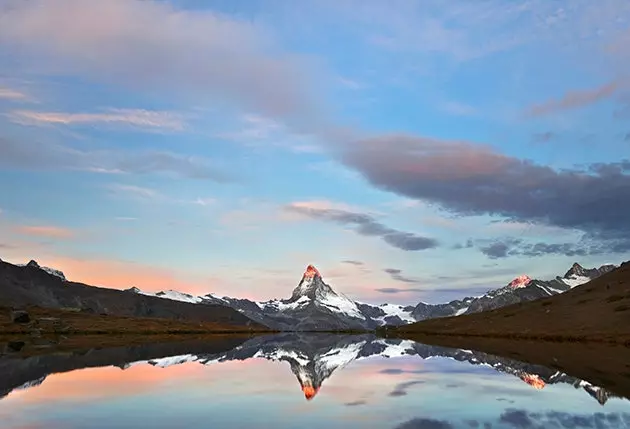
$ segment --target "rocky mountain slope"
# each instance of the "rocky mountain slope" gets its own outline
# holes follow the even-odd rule
[[[4,306],[20,307],[35,306],[50,308],[78,309],[86,313],[123,316],[144,317],[218,323],[227,326],[255,327],[259,325],[239,312],[224,305],[196,305],[179,301],[137,294],[119,290],[96,287],[68,281],[55,273],[51,273],[32,261],[25,266],[17,266],[0,260],[0,303]]]
[[[353,301],[335,291],[324,282],[318,270],[312,265],[308,266],[300,282],[289,299],[260,302],[228,297],[218,297],[212,294],[201,296],[194,296],[171,290],[152,294],[133,288],[132,292],[200,304],[217,304],[230,306],[250,318],[274,329],[303,331],[312,330],[370,330],[384,325],[399,326],[424,320],[442,317],[457,316],[491,310],[516,303],[532,301],[562,293],[614,269],[615,265],[605,265],[599,268],[586,269],[576,263],[563,275],[548,281],[533,279],[527,276],[519,276],[502,288],[491,290],[479,297],[469,297],[444,304],[429,304],[421,302],[414,306],[403,306],[392,304],[375,305]]]
[[[586,269],[576,263],[562,276],[546,281],[520,276],[502,288],[491,290],[482,296],[468,297],[443,304],[430,304],[421,302],[416,305],[403,306],[392,304],[375,305],[354,301],[332,289],[323,279],[319,271],[313,266],[309,265],[289,298],[260,302],[230,297],[221,297],[211,294],[196,296],[172,290],[155,293],[147,292],[134,287],[124,292],[109,289],[93,288],[67,281],[60,271],[41,266],[32,261],[24,267],[11,266],[13,279],[0,277],[0,299],[4,295],[8,303],[18,305],[39,305],[56,308],[63,307],[79,307],[99,313],[108,313],[141,317],[162,317],[193,320],[205,320],[208,305],[212,306],[214,312],[229,307],[247,318],[272,329],[286,331],[311,331],[372,330],[384,325],[400,326],[428,319],[470,314],[496,309],[513,304],[532,301],[562,293],[611,271],[615,265],[605,265],[599,268]],[[7,283],[14,282],[19,269],[32,278],[28,281],[22,276],[22,287],[6,288]],[[122,300],[123,295],[129,299]]]
[[[413,337],[414,334],[438,334],[541,339],[570,340],[587,340],[630,344],[630,327],[627,323],[630,319],[630,262],[626,262],[616,269],[609,271],[593,280],[573,288],[567,292],[531,302],[522,302],[490,311],[438,320],[428,320],[400,327],[395,331],[400,335]],[[574,266],[573,273],[580,268]]]

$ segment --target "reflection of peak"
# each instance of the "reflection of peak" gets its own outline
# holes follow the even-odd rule
[[[531,386],[538,390],[539,390],[543,389],[546,385],[545,381],[542,380],[538,375],[525,373],[520,376],[522,380]]]
[[[304,384],[306,385],[302,385],[302,390],[304,394],[306,399],[310,401],[311,400],[315,397],[319,390],[319,388],[315,388],[312,386],[308,385]]]

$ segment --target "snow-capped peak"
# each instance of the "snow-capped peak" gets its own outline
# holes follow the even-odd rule
[[[64,281],[66,281],[66,278],[63,272],[59,270],[53,268],[42,266],[39,265],[36,261],[32,260],[27,264],[18,264],[18,266],[26,267],[30,267],[39,269],[51,275],[59,278]]]
[[[341,313],[354,318],[365,320],[365,316],[361,312],[354,301],[336,293],[331,287],[324,282],[320,273],[313,265],[309,265],[306,269],[299,284],[293,291],[290,299],[276,304],[279,308],[290,308],[292,309],[304,307],[312,303],[316,306],[335,313]],[[269,306],[269,302],[264,304]]]
[[[532,280],[529,276],[525,275],[523,275],[516,277],[509,285],[510,287],[515,288],[526,287]]]
[[[587,274],[587,270],[578,263],[576,261],[572,266],[567,272],[564,277],[566,278],[577,277],[588,277]]]

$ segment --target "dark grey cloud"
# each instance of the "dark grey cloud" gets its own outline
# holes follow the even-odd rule
[[[365,265],[363,262],[354,260],[345,260],[341,262],[347,264],[352,265],[359,266],[363,266]]]
[[[517,428],[534,428],[549,427],[569,429],[575,429],[582,428],[589,429],[593,428],[602,429],[613,429],[630,426],[630,414],[626,413],[605,413],[601,412],[590,414],[578,414],[556,411],[549,411],[544,413],[532,412],[522,409],[508,408],[499,417],[499,422],[508,424],[512,427]]]
[[[401,374],[405,372],[405,370],[397,368],[389,368],[379,371],[379,373],[384,374],[393,375],[397,375]]]
[[[492,259],[503,258],[508,256],[508,252],[510,249],[510,244],[503,242],[495,242],[488,245],[480,247],[480,251],[490,258]]]
[[[415,418],[399,425],[394,429],[453,429],[453,425],[447,421],[443,420],[439,420],[423,418]]]
[[[553,140],[557,138],[557,134],[551,131],[547,131],[545,132],[539,133],[535,133],[532,138],[533,143],[546,143]]]
[[[405,382],[397,384],[394,388],[388,395],[392,397],[396,397],[403,396],[407,395],[407,390],[411,387],[412,387],[416,385],[423,384],[426,382],[422,380],[413,380],[411,381]]]
[[[391,278],[397,281],[412,284],[419,284],[420,280],[407,277],[402,274],[402,270],[398,269],[391,268],[387,268],[383,270],[383,271],[391,276]]]
[[[339,155],[343,163],[359,172],[376,187],[410,198],[426,201],[460,216],[492,215],[516,221],[535,223],[582,231],[586,242],[600,243],[597,251],[622,252],[630,246],[630,224],[627,220],[630,209],[630,160],[588,165],[580,168],[560,170],[500,154],[488,147],[459,141],[446,141],[402,135],[395,135],[364,140],[344,146]],[[501,255],[505,249],[500,246],[487,249],[490,254]],[[539,247],[534,253],[545,252]]]
[[[367,402],[363,400],[358,400],[356,401],[344,403],[344,405],[350,407],[359,406],[367,404]]]
[[[421,236],[411,233],[397,230],[384,225],[368,214],[358,213],[338,209],[320,208],[313,207],[300,204],[292,204],[285,206],[285,210],[315,219],[338,224],[354,226],[357,233],[364,236],[374,236],[379,237],[389,245],[396,248],[407,251],[417,251],[429,249],[437,247],[438,243],[436,239]]]
[[[529,416],[527,411],[524,410],[508,409],[501,414],[499,420],[502,423],[506,423],[510,425],[515,428],[529,428],[534,426],[534,422]]]
[[[0,136],[0,166],[9,169],[48,170],[74,170],[107,173],[138,174],[161,173],[168,173],[196,179],[204,179],[219,182],[231,181],[230,176],[222,172],[206,159],[162,151],[95,150],[83,150],[51,143],[42,144],[29,141],[18,141]]]
[[[401,288],[376,288],[378,289],[373,289],[377,292],[388,294],[408,293],[409,292],[421,292],[425,291],[423,289],[415,288],[399,289]]]
[[[587,240],[577,243],[548,243],[542,242],[530,243],[520,239],[506,237],[508,238],[498,239],[479,245],[479,250],[491,259],[497,259],[520,255],[530,257],[537,257],[551,255],[562,255],[572,257],[581,257],[589,255],[596,255],[608,253],[624,253],[630,251],[630,240],[620,239],[604,240],[602,243],[595,240]]]

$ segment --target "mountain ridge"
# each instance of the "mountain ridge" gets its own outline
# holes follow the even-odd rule
[[[548,281],[533,279],[526,275],[519,275],[505,286],[490,290],[481,296],[469,297],[440,304],[428,304],[423,302],[406,306],[388,303],[377,305],[355,301],[336,291],[324,282],[322,275],[315,266],[309,264],[289,298],[257,302],[248,299],[217,296],[211,293],[197,296],[173,290],[157,292],[147,292],[135,287],[122,291],[100,288],[93,288],[93,293],[123,293],[127,296],[142,296],[146,298],[185,303],[195,307],[204,306],[227,307],[255,322],[275,330],[286,331],[321,331],[372,330],[385,326],[400,326],[430,319],[464,315],[492,310],[516,303],[532,301],[566,292],[574,287],[615,269],[615,265],[607,264],[597,268],[585,268],[576,262],[564,275]],[[37,262],[31,261],[21,268],[32,274],[42,272],[37,278],[42,281],[44,272],[51,277],[43,282],[56,289],[52,296],[65,295],[61,300],[50,299],[50,294],[45,287],[38,288],[33,283],[30,289],[38,289],[39,295],[30,291],[18,299],[16,304],[47,305],[69,307],[84,306],[98,312],[110,311],[106,306],[90,301],[88,290],[80,289],[79,295],[88,298],[87,302],[68,293],[68,288],[75,288],[78,283],[69,282],[61,271],[39,266]],[[132,309],[127,309],[125,315],[156,317],[149,301],[144,301]],[[11,302],[11,293],[7,293],[5,288],[4,296]],[[0,298],[2,298],[2,288],[0,283]],[[8,266],[19,267],[2,262]],[[166,317],[173,316],[167,312]]]

